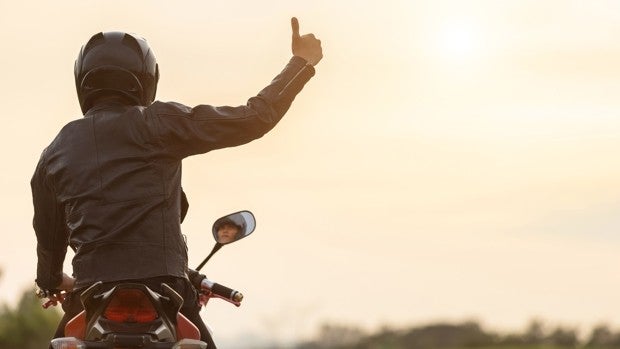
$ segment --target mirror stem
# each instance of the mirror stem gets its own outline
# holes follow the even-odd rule
[[[200,263],[196,269],[196,271],[200,271],[202,268],[207,262],[223,245],[218,242],[216,242],[216,243],[209,255]]]

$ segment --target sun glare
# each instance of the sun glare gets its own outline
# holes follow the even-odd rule
[[[473,25],[469,23],[457,22],[446,23],[440,28],[437,43],[440,56],[447,62],[457,62],[459,63],[471,61],[480,55],[480,36]]]

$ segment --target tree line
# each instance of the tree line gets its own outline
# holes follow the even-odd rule
[[[581,339],[576,329],[560,326],[549,328],[541,321],[532,321],[522,333],[499,333],[485,330],[475,320],[458,324],[440,323],[402,329],[384,328],[374,333],[368,333],[354,326],[331,324],[323,325],[315,339],[297,345],[295,349],[446,349],[472,348],[499,349],[514,349],[518,348],[543,349],[581,348],[588,349],[620,349],[620,330],[613,330],[607,325],[603,324],[596,326],[585,336]]]
[[[582,337],[575,328],[559,326],[553,327],[545,325],[542,321],[532,321],[521,333],[500,333],[484,329],[480,324],[474,321],[453,324],[447,323],[438,323],[401,329],[386,327],[373,333],[369,333],[355,326],[335,324],[324,324],[319,330],[317,336],[313,339],[294,345],[295,349],[457,349],[464,348],[505,349],[560,349],[569,348],[592,349],[620,349],[620,330],[615,330],[604,324],[596,326]],[[34,289],[29,289],[23,293],[17,304],[11,308],[6,304],[0,305],[0,349],[38,349],[47,347],[61,317],[61,312],[57,309],[43,309],[40,300],[35,296]]]
[[[0,305],[0,349],[36,349],[47,348],[61,317],[61,313],[56,309],[43,309],[41,305],[41,301],[36,297],[34,288],[26,291],[22,294],[21,298],[14,307],[10,307],[6,304]]]

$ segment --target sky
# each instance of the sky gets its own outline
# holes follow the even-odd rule
[[[620,281],[617,270],[620,247],[620,163],[616,154],[620,149],[620,2],[555,0],[419,1],[236,1],[69,1],[45,2],[0,0],[0,57],[3,135],[0,139],[2,201],[0,226],[5,242],[0,245],[0,302],[13,302],[34,283],[36,260],[29,181],[40,154],[64,124],[81,116],[73,79],[73,63],[81,46],[97,31],[123,30],[145,36],[157,56],[161,73],[157,99],[187,104],[242,105],[270,81],[290,59],[290,16],[299,17],[301,34],[313,32],[322,42],[324,58],[316,67],[317,72],[276,128],[260,139],[239,147],[219,150],[184,160],[184,184],[191,206],[183,229],[189,241],[190,265],[197,265],[212,248],[211,224],[222,215],[248,208],[258,218],[255,234],[219,251],[204,269],[210,278],[244,292],[246,297],[240,309],[214,300],[202,315],[214,330],[216,341],[234,348],[243,339],[282,343],[314,335],[322,323],[352,324],[371,331],[386,325],[400,328],[436,321],[477,320],[490,329],[522,330],[532,317],[580,329],[584,333],[600,322],[620,327]],[[64,270],[71,270],[69,253]]]

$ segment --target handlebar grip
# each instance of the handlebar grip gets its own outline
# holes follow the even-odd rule
[[[215,294],[220,296],[231,300],[237,302],[241,302],[243,298],[243,294],[240,292],[229,288],[220,284],[216,283],[215,282],[211,288],[211,291]]]

